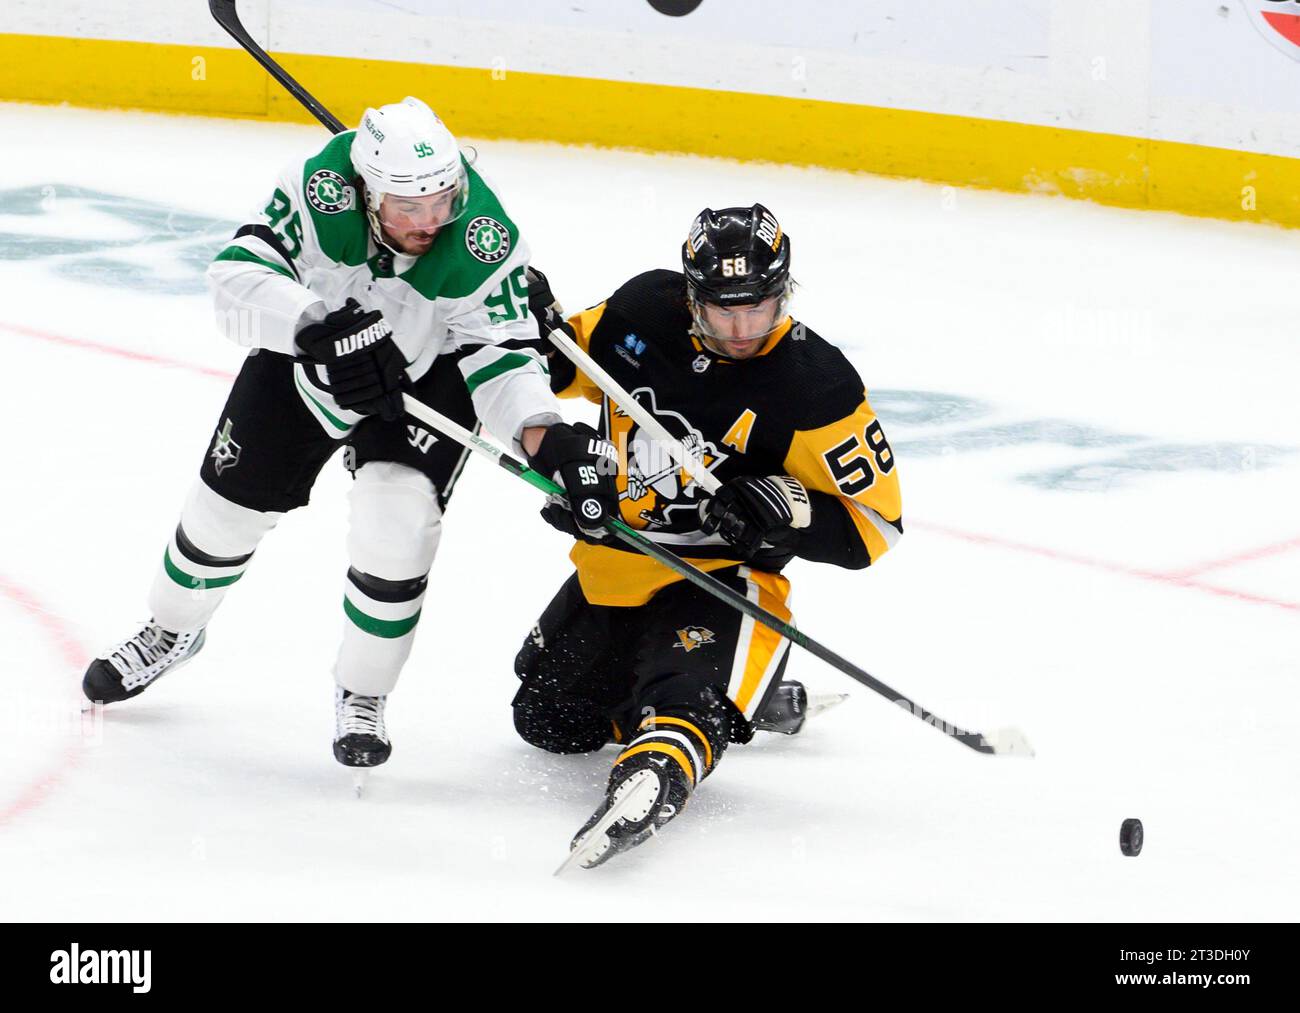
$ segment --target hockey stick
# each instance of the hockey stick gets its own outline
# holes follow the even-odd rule
[[[655,559],[692,583],[781,635],[915,716],[981,753],[1032,755],[1032,750],[1022,733],[1012,728],[1002,729],[987,735],[966,730],[950,724],[815,640],[800,632],[797,628],[617,519],[611,517],[604,525],[615,538],[638,551]],[[531,469],[491,442],[474,433],[409,395],[403,395],[406,413],[472,450],[492,459],[501,467],[549,495],[563,495],[564,490],[551,479]]]
[[[622,409],[650,436],[709,494],[716,493],[721,484],[700,460],[690,453],[680,441],[673,437],[658,419],[618,384],[616,380],[559,327],[549,332],[549,339],[613,401]]]
[[[614,537],[664,564],[690,582],[731,605],[917,717],[980,753],[1033,755],[1024,734],[1011,727],[985,735],[951,725],[791,625],[615,518],[605,522]],[[613,398],[654,438],[661,441],[682,467],[708,491],[716,491],[719,483],[656,419],[628,394],[563,332],[554,329],[550,338]],[[550,495],[563,494],[562,487],[510,456],[495,445],[406,394],[403,402],[407,413],[476,452],[492,458],[506,470]],[[235,0],[209,0],[210,9],[218,23],[317,119],[336,135],[346,128],[284,70],[249,36],[238,16]]]
[[[620,408],[627,414],[709,493],[715,493],[722,483],[652,414],[644,407],[561,328],[550,330],[549,339]],[[773,616],[777,623],[755,616],[759,621],[839,670],[925,721],[947,731],[964,744],[981,752],[1033,754],[1024,734],[1013,728],[1002,729],[988,736],[970,732],[949,725],[857,666]],[[751,616],[755,614],[747,608],[741,609]]]
[[[295,80],[253,40],[241,22],[236,6],[236,0],[209,0],[210,11],[219,25],[318,120],[335,135],[348,129]]]

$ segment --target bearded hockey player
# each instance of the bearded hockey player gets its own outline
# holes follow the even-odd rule
[[[854,368],[836,348],[790,315],[790,240],[766,207],[701,211],[682,249],[683,274],[662,269],[638,275],[598,305],[563,321],[544,276],[535,275],[532,302],[543,332],[559,325],[623,387],[696,454],[723,486],[710,498],[633,420],[558,353],[552,356],[552,386],[563,396],[583,396],[601,405],[601,431],[618,448],[621,519],[788,621],[789,582],[779,571],[794,557],[851,568],[867,567],[895,545],[902,533],[900,492],[894,456]],[[548,606],[515,661],[522,684],[513,702],[515,726],[525,741],[552,752],[596,751],[612,740],[621,746],[603,802],[574,840],[572,860],[589,869],[649,837],[682,811],[697,786],[716,769],[729,743],[748,743],[780,691],[799,684],[781,683],[789,642],[646,557],[577,527],[571,512],[554,503],[542,512],[552,524],[581,538],[570,556],[577,569]]]
[[[385,762],[391,749],[384,722],[384,704],[410,651],[446,507],[466,454],[459,446],[403,420],[403,390],[470,428],[480,422],[546,473],[575,478],[598,458],[589,435],[561,423],[527,304],[527,248],[494,192],[462,154],[453,136],[426,104],[411,98],[365,112],[360,128],[337,135],[318,154],[283,174],[260,216],[241,228],[208,270],[219,322],[234,341],[252,346],[217,423],[215,435],[149,591],[150,622],[88,667],[82,687],[88,699],[108,703],[133,697],[199,652],[206,629],[229,588],[242,578],[260,541],[284,513],[306,504],[320,469],[341,445],[355,480],[351,490],[343,635],[336,662],[336,759],[359,768]],[[616,509],[612,475],[583,494]]]

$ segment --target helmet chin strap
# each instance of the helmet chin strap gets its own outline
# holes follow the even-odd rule
[[[752,341],[762,344],[780,327],[779,323],[762,334],[749,338],[737,338],[731,339],[717,338],[702,332],[696,333],[701,342],[708,350],[721,357],[737,361],[742,361],[737,357],[727,352],[720,345],[721,341],[739,340]]]
[[[378,199],[372,204],[371,191],[362,184],[363,192],[363,203],[371,235],[377,246],[395,256],[402,255],[402,251],[394,247],[386,238],[378,212],[378,204],[382,202],[382,194],[376,195]]]

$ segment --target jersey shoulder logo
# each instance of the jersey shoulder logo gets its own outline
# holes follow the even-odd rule
[[[466,229],[465,236],[466,247],[473,256],[480,261],[489,264],[498,263],[508,255],[511,245],[509,231],[502,223],[489,216],[477,216],[470,221]]]
[[[355,189],[340,174],[328,169],[319,169],[311,175],[305,188],[308,202],[318,212],[329,215],[341,213],[352,209],[355,205]]]

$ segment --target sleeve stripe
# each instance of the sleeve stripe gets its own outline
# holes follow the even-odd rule
[[[479,387],[503,374],[512,370],[537,364],[537,360],[517,352],[509,352],[493,362],[478,369],[466,378],[466,386],[472,395]]]
[[[293,280],[298,280],[293,272],[282,264],[275,263],[260,257],[240,246],[230,246],[221,251],[214,260],[219,261],[249,263],[259,264]]]
[[[840,498],[846,504],[855,515],[859,516],[869,524],[880,536],[886,547],[885,552],[893,548],[902,536],[901,519],[896,523],[888,521],[876,511],[852,499],[845,497]]]
[[[530,350],[544,355],[548,350],[548,344],[539,338],[527,340],[521,339],[511,339],[493,342],[485,338],[476,341],[472,339],[461,339],[461,351],[468,355],[487,347],[499,348],[513,350]]]
[[[280,256],[292,271],[294,279],[301,281],[293,261],[282,241],[269,227],[263,224],[247,224],[238,229],[233,238],[237,240],[246,236],[251,236],[265,243]]]

